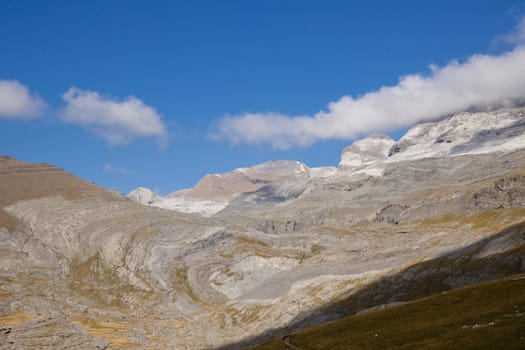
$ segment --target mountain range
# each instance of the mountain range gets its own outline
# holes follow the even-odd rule
[[[351,317],[373,317],[387,309],[406,316],[407,303],[447,294],[491,289],[482,283],[504,281],[505,288],[519,288],[507,278],[520,278],[525,270],[525,108],[507,108],[490,111],[466,112],[412,126],[398,142],[385,135],[373,134],[343,149],[338,167],[311,168],[298,161],[280,160],[204,177],[192,188],[161,196],[146,188],[137,188],[125,196],[87,182],[52,165],[27,163],[5,156],[0,158],[0,349],[52,348],[115,349],[121,348],[198,349],[242,349],[274,339],[266,348],[302,348],[289,343],[301,329],[323,338],[314,326]],[[517,344],[524,338],[522,309],[507,317],[514,331],[508,337]],[[470,314],[465,332],[476,324],[495,326],[499,321],[476,319],[478,314]],[[525,308],[525,298],[516,295],[513,306]],[[498,334],[480,333],[474,338],[494,337]]]

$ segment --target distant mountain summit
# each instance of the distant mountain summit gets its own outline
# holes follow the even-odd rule
[[[397,142],[387,135],[373,134],[354,142],[342,151],[338,168],[330,167],[311,168],[302,162],[291,160],[274,160],[250,167],[236,169],[227,173],[205,175],[194,188],[174,192],[165,197],[161,197],[148,189],[140,187],[130,192],[127,197],[140,203],[183,212],[196,213],[206,216],[212,215],[223,209],[238,195],[253,192],[282,179],[293,179],[300,180],[320,178],[328,178],[332,176],[382,176],[385,164],[426,158],[447,157],[471,154],[484,154],[500,152],[509,152],[525,147],[525,108],[513,108],[487,112],[469,112],[457,114],[437,121],[416,124]]]
[[[339,169],[344,170],[351,170],[361,168],[384,159],[388,157],[389,152],[391,148],[395,143],[393,139],[386,135],[378,134],[374,134],[357,141],[347,147],[342,151],[341,160],[339,164]]]
[[[130,192],[131,193],[128,193],[127,197],[136,202],[144,204],[150,204],[154,203],[159,200],[160,196],[158,195],[150,189],[142,187],[138,187]]]
[[[375,134],[355,142],[343,150],[339,166],[339,170],[350,174],[357,173],[380,176],[383,165],[387,163],[428,158],[455,156],[470,154],[484,154],[500,152],[508,152],[519,149],[525,148],[525,108],[515,108],[513,109],[504,109],[491,112],[462,113],[437,121],[417,124],[410,128],[404,136],[397,142],[385,135]]]
[[[236,169],[230,172],[219,174],[209,174],[202,178],[194,188],[174,192],[164,197],[159,196],[149,189],[142,187],[133,190],[127,196],[134,201],[144,204],[189,213],[198,213],[204,216],[210,216],[223,209],[236,195],[255,191],[275,181],[285,178],[292,178],[327,177],[336,174],[336,167],[309,168],[306,164],[297,161],[287,160],[274,160],[250,167]]]
[[[201,180],[197,184],[194,188],[184,193],[187,196],[200,199],[229,200],[237,193],[252,192],[275,180],[285,177],[309,177],[309,168],[303,163],[297,161],[281,160],[276,161],[270,161],[250,167],[237,169],[228,173],[207,175]]]
[[[514,109],[504,109],[491,112],[461,113],[439,121],[418,124],[410,128],[406,134],[390,150],[389,157],[395,160],[418,159],[423,158],[449,156],[468,154],[480,154],[514,150],[525,147],[525,108],[516,108]]]

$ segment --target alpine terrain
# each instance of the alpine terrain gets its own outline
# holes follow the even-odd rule
[[[27,163],[5,156],[0,158],[0,349],[122,349],[241,349],[259,345],[261,349],[459,348],[477,347],[476,342],[506,341],[510,348],[525,348],[525,196],[525,108],[506,108],[492,111],[467,112],[412,126],[398,142],[385,135],[373,134],[343,149],[338,167],[311,168],[298,161],[281,160],[206,176],[192,188],[161,196],[146,188],[138,188],[125,196],[87,182],[51,165]],[[436,338],[448,343],[433,343]]]

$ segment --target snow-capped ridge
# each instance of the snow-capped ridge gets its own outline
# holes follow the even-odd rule
[[[147,188],[137,188],[128,194],[129,198],[143,204],[156,206],[183,212],[199,213],[205,216],[213,215],[227,206],[232,199],[244,193],[254,192],[276,181],[286,181],[288,185],[301,186],[304,180],[321,178],[325,181],[332,176],[352,176],[357,175],[379,177],[383,176],[385,168],[389,163],[435,157],[448,157],[469,154],[508,152],[525,147],[525,108],[509,108],[488,112],[469,112],[461,113],[436,121],[417,124],[411,127],[397,143],[387,135],[374,134],[353,143],[342,151],[341,158],[338,168],[332,167],[309,168],[306,164],[293,160],[274,160],[248,167],[238,168],[227,173],[206,175],[191,189],[176,191],[165,197],[159,196]]]
[[[470,112],[460,113],[439,121],[422,123],[413,126],[407,132],[390,150],[389,161],[409,160],[433,157],[452,156],[467,154],[473,154],[490,153],[502,151],[509,151],[525,147],[525,108],[516,108],[514,109],[504,109],[491,112]]]

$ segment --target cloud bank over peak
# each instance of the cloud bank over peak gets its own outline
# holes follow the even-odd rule
[[[130,96],[122,100],[118,100],[110,97],[103,96],[97,92],[84,90],[72,87],[61,96],[67,104],[61,114],[63,121],[78,124],[106,140],[111,144],[126,144],[139,137],[156,137],[162,147],[166,140],[167,132],[161,117],[153,107],[147,105],[142,101],[134,96]]]
[[[506,42],[517,46],[510,51],[497,55],[474,55],[464,62],[452,61],[444,67],[430,66],[429,74],[414,74],[401,77],[396,86],[386,86],[358,97],[345,96],[327,106],[327,109],[310,116],[289,116],[277,113],[246,113],[241,115],[224,117],[215,126],[212,136],[217,139],[225,139],[234,144],[242,143],[253,144],[271,144],[274,148],[283,149],[294,147],[305,147],[322,140],[339,139],[345,140],[354,138],[362,134],[374,132],[385,132],[420,122],[467,110],[519,104],[525,102],[525,31],[525,16],[517,26],[513,33],[503,36]]]
[[[498,56],[475,55],[462,63],[454,61],[443,67],[431,66],[431,74],[427,76],[417,74],[401,77],[397,85],[384,87],[356,98],[345,96],[335,102],[330,103],[326,111],[321,111],[313,116],[301,116],[293,117],[272,113],[247,114],[222,118],[216,126],[216,135],[233,143],[247,143],[254,144],[269,143],[275,148],[284,149],[296,146],[303,147],[311,145],[316,141],[334,139],[350,139],[364,133],[387,131],[473,108],[480,108],[501,105],[511,105],[525,100],[525,47],[521,46]]]
[[[15,80],[0,80],[0,118],[21,119],[26,119],[38,117],[43,113],[46,108],[46,103],[40,97],[30,94],[29,90],[26,86]]]

